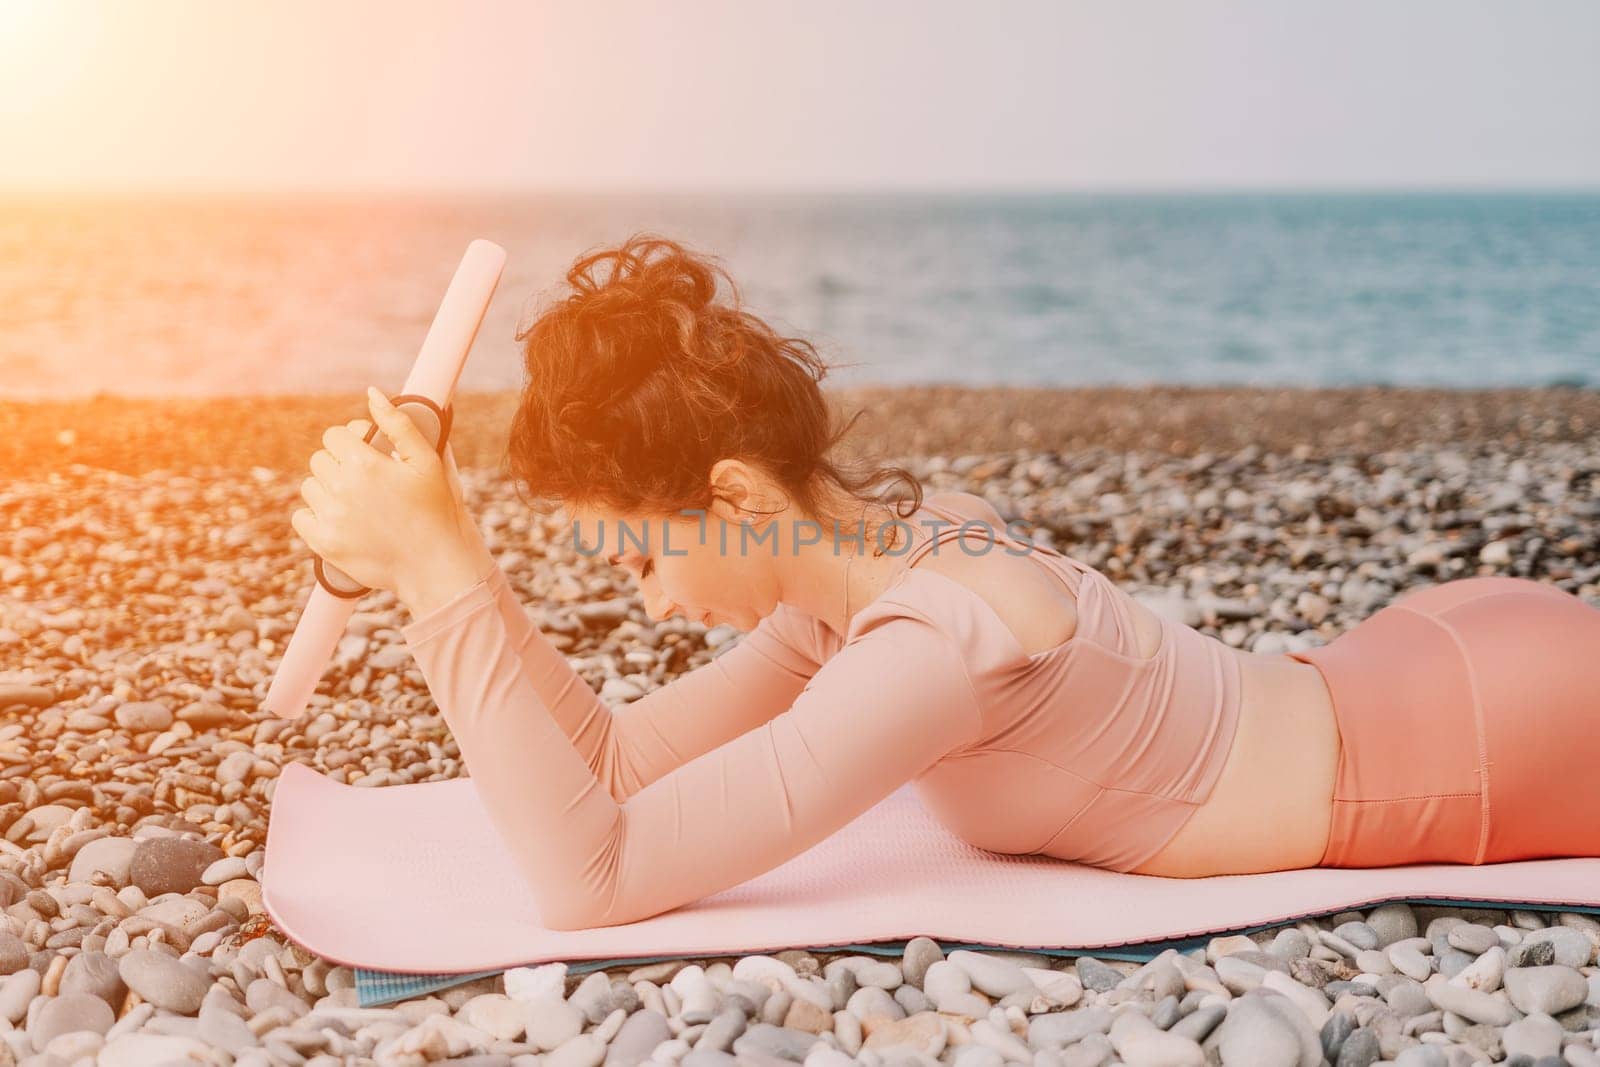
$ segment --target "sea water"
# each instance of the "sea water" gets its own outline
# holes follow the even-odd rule
[[[1256,385],[1600,386],[1600,194],[1575,192],[1431,193],[1243,193],[1099,194],[389,195],[321,194],[0,198],[0,393],[13,399],[109,393],[178,394],[318,392],[400,387],[463,248],[478,236],[506,246],[510,263],[460,386],[475,389],[517,388],[523,377],[517,328],[563,293],[563,274],[576,256],[648,229],[720,257],[749,308],[786,334],[808,338],[837,369],[828,382],[1035,385],[1231,384]]]

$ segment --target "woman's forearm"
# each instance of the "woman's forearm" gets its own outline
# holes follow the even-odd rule
[[[749,724],[741,722],[718,731],[718,712],[741,696],[740,709],[759,703],[759,695],[704,678],[679,679],[672,694],[663,687],[615,713],[536,625],[474,525],[460,547],[437,554],[417,568],[397,595],[411,612],[412,621],[400,630],[409,645],[416,645],[492,600],[503,627],[503,638],[521,662],[526,677],[548,713],[595,776],[619,804],[647,782]],[[661,716],[663,702],[670,702],[675,715]],[[699,736],[709,730],[714,736],[703,741]]]
[[[551,716],[592,770],[618,801],[627,795],[624,778],[612,753],[616,745],[611,711],[556,647],[547,640],[518,601],[508,579],[474,525],[462,546],[435,553],[412,572],[396,594],[409,611],[413,620],[400,628],[402,635],[410,645],[447,626],[486,601],[494,601],[508,641],[521,660],[527,676]]]

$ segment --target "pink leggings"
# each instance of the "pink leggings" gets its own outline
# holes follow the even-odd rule
[[[1406,593],[1324,646],[1291,655],[1318,668],[1329,685],[1340,739],[1330,839],[1319,866],[1371,867],[1436,862],[1480,864],[1556,856],[1600,856],[1600,610],[1568,592],[1532,579],[1488,576],[1458,579]]]

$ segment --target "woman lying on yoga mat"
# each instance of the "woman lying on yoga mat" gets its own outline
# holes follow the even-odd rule
[[[508,456],[520,490],[566,507],[578,546],[636,574],[648,615],[729,624],[750,631],[708,663],[626,705],[610,709],[531,622],[465,512],[457,472],[377,393],[371,414],[399,451],[386,457],[361,441],[365,420],[328,430],[293,521],[312,549],[367,585],[393,589],[412,614],[402,631],[457,742],[484,806],[531,887],[546,925],[563,930],[636,921],[749,880],[817,844],[909,781],[952,831],[981,849],[1059,857],[1127,872],[1184,877],[1308,867],[1507,860],[1600,852],[1600,610],[1555,587],[1520,578],[1474,576],[1410,592],[1320,649],[1289,655],[1243,652],[1144,607],[1091,566],[1019,540],[984,499],[959,491],[928,496],[898,467],[857,474],[836,462],[817,353],[715,295],[721,268],[669,241],[643,236],[574,264],[569,295],[521,333],[529,378],[512,426]],[[909,509],[867,490],[892,475],[911,483]]]

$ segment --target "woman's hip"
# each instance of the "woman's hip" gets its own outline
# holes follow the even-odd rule
[[[1405,594],[1324,646],[1290,655],[1318,667],[1329,687],[1341,741],[1325,866],[1380,866],[1429,862],[1487,863],[1555,855],[1600,855],[1600,650],[1600,610],[1553,586],[1525,578],[1487,576],[1455,580]]]

